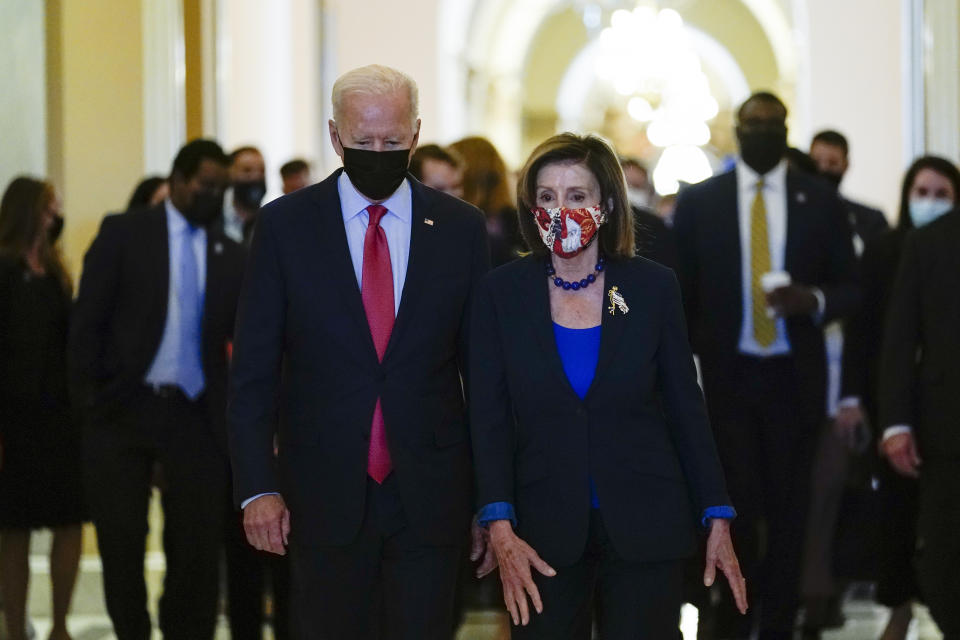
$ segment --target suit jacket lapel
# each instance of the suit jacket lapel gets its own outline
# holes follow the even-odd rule
[[[307,240],[317,248],[308,252],[304,259],[310,261],[307,271],[315,278],[317,292],[322,293],[322,282],[332,279],[340,296],[344,309],[351,319],[351,325],[356,328],[357,339],[364,345],[364,350],[369,358],[376,362],[376,352],[363,304],[348,244],[337,184],[342,168],[317,185],[314,198],[318,205],[317,213],[309,217],[312,227],[309,234],[315,240]]]
[[[600,349],[596,373],[588,395],[592,393],[597,386],[598,379],[609,366],[614,357],[618,352],[618,346],[628,322],[627,315],[617,309],[611,314],[609,308],[610,292],[615,285],[629,307],[630,303],[639,304],[641,292],[634,290],[631,283],[625,279],[626,270],[617,261],[609,261],[605,269],[604,307],[602,312]]]
[[[542,259],[529,257],[525,277],[517,279],[518,305],[530,311],[524,314],[531,319],[533,332],[547,361],[548,368],[558,380],[558,384],[579,401],[579,397],[573,389],[564,371],[554,335],[547,280]]]
[[[165,205],[161,204],[142,214],[127,214],[129,215],[145,215],[144,223],[146,227],[145,242],[140,250],[143,254],[141,263],[147,274],[147,282],[153,283],[149,297],[149,302],[153,310],[148,316],[152,321],[151,331],[147,334],[155,338],[150,357],[156,352],[162,340],[168,309],[170,282],[170,274],[169,235]]]
[[[801,242],[800,232],[805,218],[803,211],[807,197],[806,193],[798,188],[791,172],[788,170],[786,180],[787,200],[785,213],[786,217],[786,231],[784,261],[784,270],[792,274],[796,273],[797,250]]]
[[[436,226],[443,224],[443,220],[438,217],[433,225],[428,225],[423,219],[431,217],[432,199],[419,182],[408,177],[412,196],[411,230],[408,265],[397,316],[384,357],[385,361],[396,348],[415,315],[418,303],[427,285],[427,281],[434,265],[439,234],[443,231]]]

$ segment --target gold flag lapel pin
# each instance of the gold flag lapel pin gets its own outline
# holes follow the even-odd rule
[[[424,221],[424,223],[430,226],[434,226],[434,222],[433,220],[429,218],[425,218]]]

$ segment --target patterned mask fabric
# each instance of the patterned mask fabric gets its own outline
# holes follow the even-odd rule
[[[595,238],[600,226],[606,221],[606,213],[598,206],[573,209],[563,207],[548,209],[540,207],[531,210],[535,218],[541,238],[548,249],[557,256],[564,258],[571,258],[583,251]]]

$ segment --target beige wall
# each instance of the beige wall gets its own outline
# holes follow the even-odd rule
[[[65,256],[72,271],[78,275],[83,255],[106,212],[122,209],[134,186],[143,174],[142,45],[140,3],[127,0],[48,0],[48,92],[50,96],[49,131],[49,171],[62,193],[67,224],[65,231]]]
[[[3,133],[0,145],[0,190],[4,189],[13,177],[23,174],[42,176],[46,171],[46,109],[44,33],[45,28],[43,4],[34,0],[2,0],[0,6],[0,57],[0,118]]]
[[[842,188],[849,197],[881,207],[889,217],[895,216],[904,165],[903,107],[901,97],[903,82],[900,3],[891,1],[861,0],[807,0],[809,15],[809,97],[808,136],[823,128],[836,128],[848,137],[851,147],[851,166]]]

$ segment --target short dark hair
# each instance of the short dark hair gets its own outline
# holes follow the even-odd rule
[[[284,163],[280,168],[280,174],[283,179],[286,179],[304,171],[309,171],[309,164],[304,159],[296,158]]]
[[[150,176],[143,179],[135,188],[131,196],[127,206],[127,211],[137,208],[143,207],[149,205],[154,195],[161,186],[166,183],[166,178],[159,176]]]
[[[411,159],[409,167],[409,171],[418,180],[422,180],[422,173],[423,165],[426,160],[433,160],[447,164],[458,170],[462,170],[465,165],[463,157],[455,150],[451,148],[445,148],[435,144],[425,144],[427,145],[418,146]]]
[[[212,140],[204,139],[196,139],[189,142],[182,147],[174,160],[170,175],[178,174],[188,181],[196,174],[203,160],[211,160],[224,167],[228,166],[229,160],[218,143]]]
[[[737,113],[737,122],[742,121],[744,112],[749,106],[755,103],[763,103],[775,106],[782,110],[784,121],[788,113],[787,107],[777,95],[767,91],[761,91],[754,93],[742,103]]]
[[[229,163],[231,167],[234,164],[239,156],[245,153],[255,153],[262,157],[262,152],[257,147],[250,145],[246,145],[234,149],[229,155]]]
[[[549,164],[560,163],[583,164],[592,172],[600,185],[601,205],[607,216],[607,221],[599,230],[598,239],[602,253],[612,259],[628,259],[636,254],[633,212],[627,199],[624,175],[617,155],[606,141],[595,135],[582,136],[569,132],[552,136],[535,148],[520,173],[517,185],[517,196],[521,234],[535,256],[546,256],[549,252],[540,238],[536,222],[530,211],[536,207],[536,181],[540,170]]]
[[[903,232],[910,230],[914,227],[909,211],[910,190],[918,173],[926,168],[943,176],[951,182],[955,194],[954,205],[960,203],[960,171],[950,160],[937,156],[928,155],[921,157],[914,161],[905,174],[901,190],[899,217],[897,229]]]
[[[811,147],[817,142],[840,148],[846,157],[849,152],[849,146],[847,138],[839,132],[834,130],[823,130],[816,134],[811,141]]]

